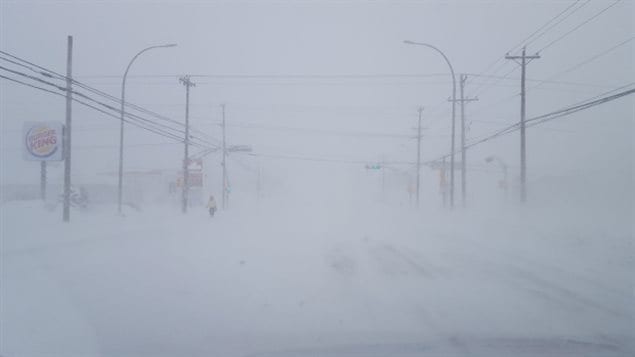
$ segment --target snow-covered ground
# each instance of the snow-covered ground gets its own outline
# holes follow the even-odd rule
[[[572,211],[519,208],[473,212],[400,209],[371,205],[361,210],[343,205],[310,204],[288,205],[264,201],[251,207],[237,206],[210,219],[200,207],[183,216],[176,207],[157,207],[127,214],[125,218],[114,215],[114,207],[93,208],[90,212],[74,212],[72,224],[61,224],[59,212],[49,212],[36,202],[5,203],[2,207],[2,264],[0,356],[524,356],[632,356],[635,352],[635,305],[632,213],[591,215]]]

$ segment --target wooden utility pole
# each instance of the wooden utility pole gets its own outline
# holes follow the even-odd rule
[[[73,36],[67,36],[67,61],[66,84],[66,113],[64,133],[64,188],[63,211],[63,222],[70,222],[70,207],[71,175],[71,141],[72,97],[72,63],[73,41]]]
[[[526,141],[525,137],[526,101],[526,92],[525,88],[526,84],[526,66],[532,60],[541,58],[538,54],[527,56],[526,53],[526,47],[523,47],[521,56],[514,56],[506,55],[506,59],[514,60],[516,62],[521,66],[521,94],[520,125],[520,159],[521,163],[520,176],[520,196],[521,202],[526,202],[527,198],[526,177]]]
[[[185,124],[184,152],[183,165],[182,200],[182,212],[187,213],[188,204],[189,188],[189,100],[190,88],[195,86],[195,83],[191,82],[189,74],[185,76],[180,78],[180,82],[185,86],[186,90]]]
[[[465,118],[465,103],[468,102],[477,101],[479,98],[466,98],[464,95],[464,89],[467,78],[467,75],[461,73],[460,78],[460,99],[456,100],[459,101],[461,105],[460,107],[461,111],[461,184],[462,204],[465,209],[466,205],[466,185],[467,181],[466,174],[466,141]]]

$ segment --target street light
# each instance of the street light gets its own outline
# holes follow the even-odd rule
[[[451,168],[450,175],[450,207],[453,208],[454,204],[454,176],[455,166],[454,162],[455,152],[455,124],[456,90],[456,80],[454,71],[452,66],[448,58],[441,50],[434,46],[429,44],[405,40],[404,43],[410,45],[414,45],[427,47],[432,49],[436,51],[441,54],[448,65],[451,73],[453,82],[452,105],[452,113],[451,146],[451,155],[450,164]]]
[[[500,158],[496,156],[492,155],[485,158],[485,162],[490,163],[494,161],[496,161],[501,167],[503,171],[504,175],[503,184],[504,184],[505,198],[507,198],[508,192],[508,167],[506,163]]]
[[[131,66],[136,59],[143,53],[152,49],[159,48],[163,48],[176,47],[178,44],[166,44],[164,45],[157,45],[148,47],[144,49],[139,52],[132,58],[127,67],[124,74],[122,83],[121,98],[121,107],[120,114],[121,118],[120,127],[119,163],[118,182],[118,213],[121,214],[122,212],[122,205],[123,161],[123,151],[124,129],[125,105],[125,87],[126,83],[127,75]]]

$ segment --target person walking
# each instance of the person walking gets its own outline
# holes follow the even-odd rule
[[[207,207],[209,211],[210,217],[213,217],[217,209],[217,205],[215,199],[213,195],[210,195]]]

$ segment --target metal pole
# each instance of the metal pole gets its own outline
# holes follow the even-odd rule
[[[71,137],[72,101],[72,63],[73,41],[73,36],[67,36],[67,61],[66,84],[66,118],[64,134],[64,185],[63,220],[65,222],[70,222],[70,200],[71,178]]]
[[[40,191],[41,199],[42,201],[46,201],[46,194],[47,174],[47,162],[45,161],[41,161],[40,164],[41,173],[40,178]]]
[[[419,207],[420,199],[420,173],[421,165],[420,160],[421,132],[421,126],[423,107],[420,107],[418,111],[419,117],[418,115],[418,120],[417,151],[417,165],[416,170],[417,168],[416,177],[416,206]]]
[[[128,71],[134,60],[135,56],[128,66],[124,74],[122,82],[121,97],[120,122],[120,132],[119,155],[118,178],[118,214],[121,215],[122,213],[122,195],[123,173],[123,166],[124,152],[123,148],[124,136],[124,127],[125,105],[125,87],[127,75]]]
[[[184,152],[184,158],[183,167],[184,171],[183,188],[183,208],[182,206],[183,214],[187,212],[189,189],[189,97],[190,87],[186,85],[186,100],[185,129]]]
[[[526,62],[526,49],[524,46],[522,51],[521,78],[521,115],[520,132],[521,140],[520,138],[521,164],[520,172],[521,190],[521,202],[526,202],[527,195],[526,188],[526,152],[525,129],[525,115],[526,111],[525,88]]]
[[[118,180],[118,213],[122,215],[122,195],[123,173],[123,166],[124,152],[123,147],[124,139],[125,105],[125,90],[127,75],[132,65],[141,54],[152,49],[159,48],[175,47],[177,44],[168,44],[166,45],[150,46],[138,52],[130,61],[125,71],[122,82],[121,94],[120,117],[120,132],[119,155]]]
[[[185,124],[184,150],[183,167],[183,176],[182,199],[182,212],[187,213],[188,204],[189,188],[189,104],[190,88],[196,85],[190,80],[190,76],[185,76],[179,79],[186,88]]]
[[[451,140],[451,144],[450,177],[450,208],[453,209],[454,207],[454,191],[455,161],[455,136],[456,102],[456,84],[455,75],[452,69],[453,85],[452,110],[452,119]]]
[[[466,160],[465,137],[465,116],[464,109],[465,105],[464,90],[465,83],[467,76],[461,73],[460,78],[460,84],[461,118],[461,179],[461,185],[462,205],[464,209],[466,206]]]
[[[227,183],[226,162],[227,151],[226,144],[226,133],[225,110],[225,104],[221,104],[222,112],[222,206],[225,210],[227,206]]]

